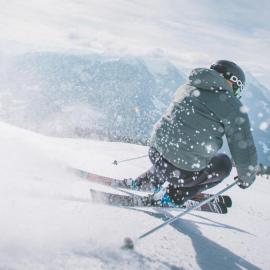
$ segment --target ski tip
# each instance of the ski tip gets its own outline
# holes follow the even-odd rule
[[[127,237],[125,237],[124,240],[124,242],[121,248],[121,249],[128,250],[133,250],[134,248],[134,244],[131,238]]]
[[[227,207],[230,207],[228,208],[232,207],[232,200],[230,196],[228,196],[224,195],[223,198],[224,201]]]
[[[224,204],[227,208],[231,208],[232,206],[232,200],[229,196],[225,195],[221,195],[223,196],[219,196],[217,199],[219,203]]]
[[[227,214],[228,212],[228,210],[225,204],[221,203],[220,202],[219,206],[222,214]]]

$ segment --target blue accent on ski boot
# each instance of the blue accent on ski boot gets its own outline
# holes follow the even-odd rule
[[[176,205],[173,201],[172,199],[167,192],[167,188],[169,184],[168,182],[165,182],[163,185],[156,189],[153,195],[152,196],[153,200],[157,202],[156,203],[163,207],[175,207]]]
[[[166,207],[166,206],[169,207],[176,207],[176,205],[171,198],[168,193],[165,193],[162,199],[161,200],[160,205]]]

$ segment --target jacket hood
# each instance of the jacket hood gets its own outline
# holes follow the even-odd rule
[[[221,74],[214,70],[205,68],[197,68],[193,70],[192,71],[189,77],[189,84],[197,88],[205,90],[214,91],[218,90],[219,91],[228,91],[232,92],[233,90],[232,89],[226,80]]]

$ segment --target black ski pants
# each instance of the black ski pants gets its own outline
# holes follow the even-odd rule
[[[232,167],[232,163],[230,159],[226,154],[220,153],[214,156],[209,163],[207,167],[199,171],[187,171],[176,167],[164,158],[154,147],[149,147],[149,157],[152,163],[152,167],[136,179],[138,185],[141,189],[146,190],[159,188],[163,183],[167,181],[170,183],[167,189],[168,193],[175,203],[181,204],[190,198],[201,192],[218,184],[230,174]]]

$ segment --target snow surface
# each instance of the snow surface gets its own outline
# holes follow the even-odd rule
[[[270,261],[268,252],[270,237],[269,222],[270,216],[269,209],[270,181],[259,177],[254,185],[245,191],[236,187],[228,193],[233,199],[233,207],[226,216],[207,213],[195,212],[137,243],[134,251],[125,251],[120,249],[124,237],[129,236],[135,238],[163,221],[168,216],[175,215],[176,211],[162,211],[150,209],[127,209],[92,203],[89,191],[90,183],[77,177],[68,170],[69,166],[77,167],[108,176],[121,177],[134,177],[149,167],[147,158],[113,166],[112,160],[144,155],[148,148],[130,144],[103,142],[79,139],[62,139],[43,136],[0,122],[0,177],[1,181],[0,198],[1,213],[0,226],[0,269],[148,269],[227,269],[270,269]],[[95,184],[95,188],[104,189],[110,188]],[[227,181],[220,188],[231,181],[234,171]]]

